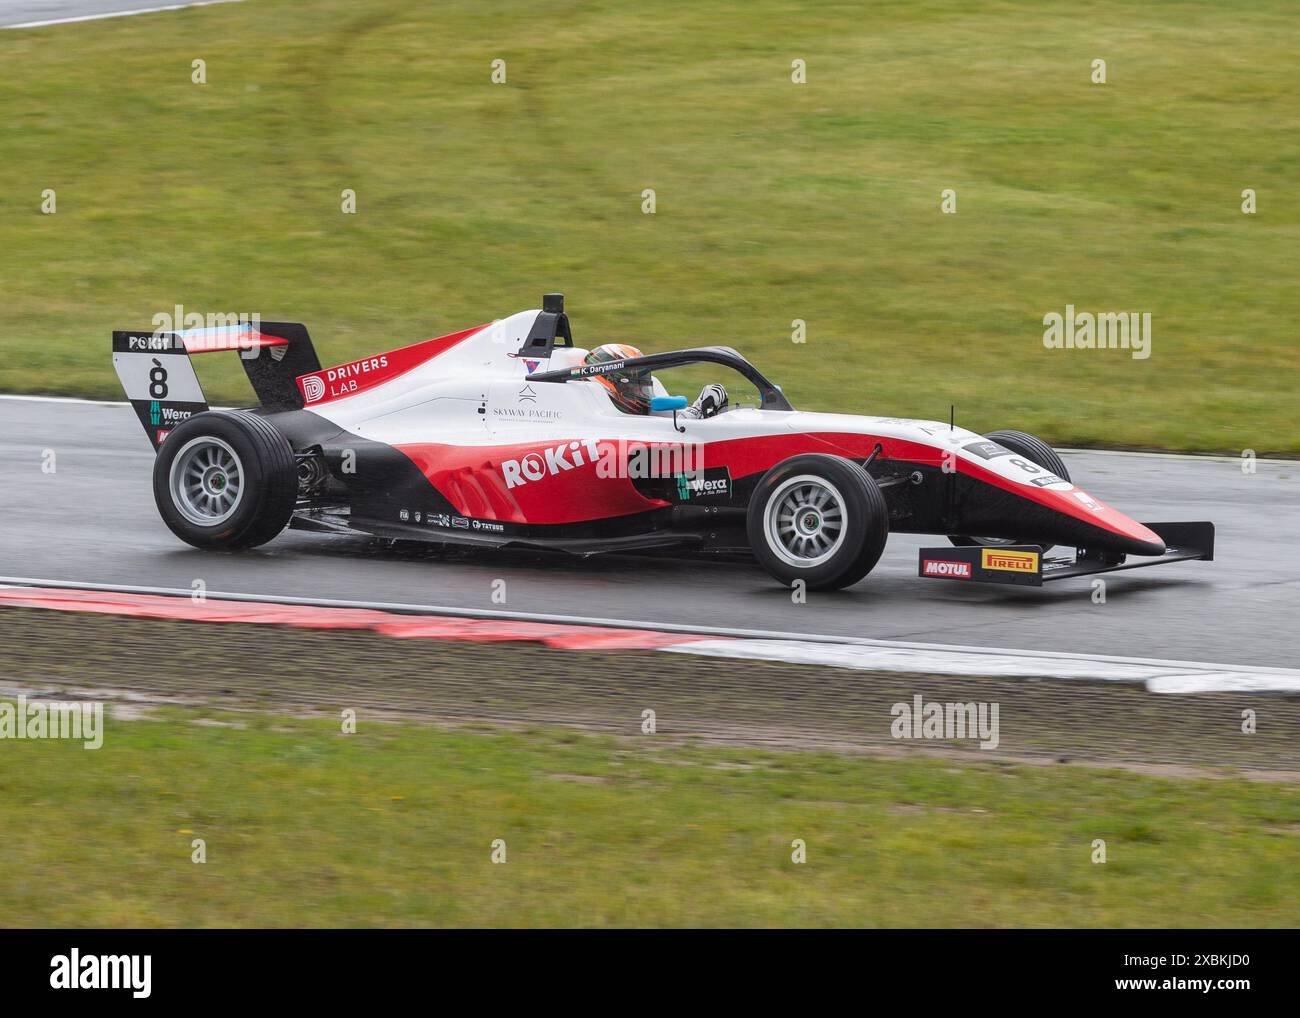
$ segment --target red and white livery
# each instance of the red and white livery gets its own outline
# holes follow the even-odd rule
[[[891,531],[946,535],[951,546],[922,549],[917,573],[925,577],[1023,584],[1178,559],[1213,557],[1211,523],[1141,524],[1074,484],[1058,454],[1040,440],[1013,430],[983,436],[944,422],[795,410],[778,387],[730,346],[704,346],[594,364],[575,343],[561,295],[548,295],[540,309],[322,369],[304,326],[261,322],[254,341],[203,345],[171,333],[114,332],[114,362],[128,396],[158,451],[153,483],[162,518],[180,538],[202,547],[244,547],[270,540],[287,525],[330,532],[353,531],[385,539],[496,547],[525,546],[583,554],[660,549],[725,555],[752,554],[776,578],[817,588],[843,587],[858,581],[877,563]],[[262,405],[242,411],[209,411],[190,362],[190,353],[237,348]],[[663,383],[673,369],[707,364],[715,380],[753,393],[752,405],[732,405],[709,417],[692,416]],[[647,413],[627,413],[597,378],[612,374],[648,380],[655,395]],[[1057,544],[1074,548],[1073,554],[1047,557]]]

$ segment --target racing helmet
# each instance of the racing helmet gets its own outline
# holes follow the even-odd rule
[[[607,389],[616,407],[625,413],[645,415],[650,412],[650,402],[653,392],[650,370],[642,369],[633,371],[617,370],[593,376],[593,380],[598,382]],[[631,345],[619,343],[608,343],[592,349],[583,360],[586,365],[605,364],[644,356],[639,349]]]

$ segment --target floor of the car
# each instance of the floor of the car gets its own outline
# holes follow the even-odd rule
[[[703,534],[687,531],[661,531],[604,538],[556,538],[485,533],[481,531],[456,530],[374,520],[352,516],[347,520],[347,529],[382,538],[474,547],[521,548],[558,551],[578,555],[604,554],[635,551],[697,547],[704,543]],[[295,517],[294,525],[306,529],[334,529],[320,526],[312,516]]]

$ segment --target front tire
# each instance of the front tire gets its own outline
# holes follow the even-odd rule
[[[803,579],[808,589],[819,590],[846,588],[862,579],[877,563],[888,537],[888,510],[880,487],[866,471],[850,460],[823,454],[806,454],[792,457],[771,468],[759,481],[749,504],[747,523],[749,541],[755,557],[772,576],[786,584]]]
[[[242,411],[208,411],[191,417],[173,429],[160,448],[153,471],[154,495],[161,517],[174,534],[191,545],[205,549],[233,549],[253,547],[271,540],[287,526],[296,505],[298,484],[295,457],[287,439],[262,417]]]

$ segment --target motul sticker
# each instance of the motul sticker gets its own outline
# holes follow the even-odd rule
[[[1039,557],[1038,552],[1010,551],[1000,551],[992,549],[981,549],[981,564],[984,569],[989,570],[1023,573],[1036,573],[1038,569]]]
[[[971,579],[971,563],[959,561],[925,559],[923,563],[923,576],[930,576]]]

